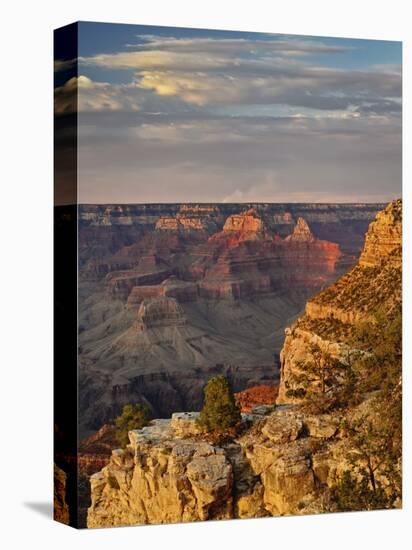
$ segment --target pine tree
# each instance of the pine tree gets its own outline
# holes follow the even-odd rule
[[[209,380],[204,390],[204,404],[199,419],[199,423],[205,431],[223,431],[239,423],[241,419],[240,410],[236,403],[233,391],[227,378],[223,375],[219,375]]]

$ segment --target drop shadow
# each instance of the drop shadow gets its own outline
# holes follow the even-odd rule
[[[40,515],[49,519],[53,519],[53,503],[51,502],[24,502],[23,505],[27,508],[39,514]]]

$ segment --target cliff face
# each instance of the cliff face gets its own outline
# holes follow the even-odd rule
[[[384,210],[378,213],[374,221],[370,225],[366,236],[365,245],[359,260],[360,267],[378,267],[385,263],[397,268],[401,268],[402,256],[402,204],[401,199],[393,202]]]
[[[233,474],[230,464],[223,450],[204,443],[199,443],[174,437],[169,421],[157,420],[148,428],[130,432],[130,444],[127,450],[114,450],[109,465],[91,478],[92,504],[88,514],[88,527],[94,527],[151,523],[164,523],[213,519],[223,519],[231,517]]]
[[[250,238],[257,238],[263,235],[265,228],[264,224],[262,220],[257,214],[256,210],[251,209],[244,213],[236,214],[228,217],[224,225],[223,230],[227,232],[230,231],[246,233],[250,234]]]
[[[65,524],[69,524],[69,507],[66,500],[66,494],[67,476],[65,472],[54,463],[54,492],[53,511],[54,519],[57,521]]]
[[[374,322],[375,315],[381,310],[387,317],[401,302],[402,297],[401,280],[402,245],[402,202],[398,200],[388,205],[386,209],[376,215],[376,219],[370,225],[366,235],[364,247],[357,265],[333,284],[310,299],[306,305],[305,312],[292,327],[287,329],[284,345],[281,354],[281,379],[278,402],[285,403],[295,400],[286,394],[293,388],[292,380],[299,373],[300,365],[308,353],[308,348],[315,343],[324,349],[329,349],[337,358],[347,352],[349,339],[356,324],[367,321]]]
[[[231,441],[218,445],[204,441],[197,433],[195,421],[198,413],[174,414],[171,420],[154,420],[151,426],[129,433],[130,443],[126,450],[115,450],[107,467],[92,476],[91,481],[92,502],[88,512],[87,527],[95,527],[236,518],[259,517],[297,512],[300,499],[309,492],[313,500],[316,488],[315,476],[308,452],[315,448],[315,441],[336,432],[336,428],[311,423],[312,437],[300,419],[290,425],[287,413],[277,412],[267,419],[259,415],[243,415],[244,425],[252,425],[251,431]],[[292,450],[289,445],[305,433],[305,442],[300,441],[299,449]]]

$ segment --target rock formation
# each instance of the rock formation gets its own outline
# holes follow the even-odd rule
[[[195,422],[197,413],[176,414],[169,420],[155,420],[149,427],[129,432],[130,444],[125,450],[117,449],[113,451],[109,464],[91,477],[91,506],[88,512],[87,527],[101,527],[155,523],[169,523],[215,519],[240,518],[309,513],[320,510],[319,494],[321,488],[332,484],[347,465],[342,459],[341,449],[344,444],[341,434],[340,418],[329,415],[315,416],[303,415],[290,409],[279,409],[265,417],[259,414],[244,415],[243,421],[252,425],[244,434],[228,442],[218,445],[207,442],[198,434]]]
[[[286,241],[305,242],[314,242],[315,238],[308,225],[304,218],[300,217],[297,220],[297,221],[292,234],[286,237]]]
[[[177,218],[173,217],[161,217],[156,223],[155,229],[159,231],[178,231],[182,229],[183,229],[180,222]]]
[[[375,221],[371,223],[366,235],[364,248],[357,265],[333,284],[310,299],[306,305],[305,312],[292,327],[287,330],[283,349],[281,353],[281,380],[278,403],[290,402],[290,398],[286,394],[303,358],[307,355],[308,346],[315,343],[330,350],[337,356],[343,353],[347,347],[345,343],[350,337],[356,323],[374,320],[374,316],[379,309],[384,310],[387,316],[400,304],[402,298],[401,283],[402,239],[402,202],[398,200],[388,205],[386,209],[377,214]]]
[[[186,324],[186,319],[183,310],[174,298],[163,297],[155,299],[143,300],[138,311],[138,319],[135,325],[137,331],[142,331],[156,327],[167,326],[165,327],[176,326],[181,326]]]
[[[125,450],[114,450],[108,466],[91,477],[91,489],[92,503],[88,513],[87,527],[96,527],[153,523],[168,523],[214,519],[228,519],[234,517],[257,517],[267,515],[262,499],[262,488],[255,475],[249,469],[238,443],[231,444],[227,449],[196,439],[197,431],[195,421],[198,414],[173,415],[172,420],[155,420],[149,427],[129,432],[130,444]]]
[[[400,199],[393,202],[384,210],[378,213],[374,221],[370,225],[366,237],[365,245],[359,260],[360,267],[375,267],[379,266],[384,262],[398,268],[401,266],[402,258],[401,250],[402,242],[402,203]]]
[[[192,302],[196,301],[198,297],[198,285],[195,283],[182,281],[173,276],[168,278],[158,285],[141,285],[133,287],[127,299],[127,308],[131,309],[135,307],[145,299],[165,297],[175,298],[179,303]]]
[[[257,213],[255,209],[248,209],[245,213],[235,214],[228,217],[224,225],[223,230],[225,232],[237,232],[242,234],[243,239],[255,239],[263,236],[265,229],[264,223]]]

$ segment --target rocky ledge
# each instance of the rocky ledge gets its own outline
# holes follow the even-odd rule
[[[245,428],[241,435],[220,444],[212,443],[200,434],[196,423],[197,413],[175,413],[170,420],[154,420],[149,427],[129,432],[130,443],[126,449],[113,449],[109,464],[91,477],[91,505],[88,511],[87,527],[102,527],[126,525],[168,523],[216,519],[240,518],[309,513],[319,509],[320,499],[344,469],[350,467],[341,458],[344,439],[339,417],[328,415],[305,415],[289,407],[279,407],[267,417],[254,411],[248,415],[242,415]]]

